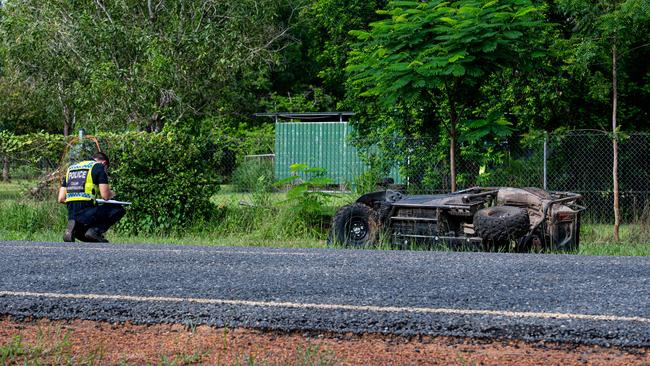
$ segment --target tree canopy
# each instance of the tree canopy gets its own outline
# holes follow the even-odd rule
[[[530,71],[530,62],[545,55],[538,39],[542,22],[537,9],[529,1],[519,0],[486,2],[479,0],[461,0],[456,2],[434,1],[424,3],[416,1],[390,1],[388,9],[379,12],[389,17],[371,24],[371,31],[354,31],[360,41],[358,48],[354,50],[348,67],[352,87],[357,88],[360,96],[375,97],[381,105],[390,108],[395,105],[418,106],[422,109],[423,128],[431,129],[431,125],[441,124],[448,133],[451,174],[451,188],[455,191],[455,152],[459,123],[468,122],[475,118],[481,118],[485,123],[474,123],[470,126],[489,129],[501,126],[496,118],[492,127],[484,121],[493,117],[473,113],[481,98],[480,89],[496,71],[507,68],[520,72]]]
[[[448,162],[452,172],[457,160],[478,159],[481,165],[494,158],[502,147],[518,145],[521,134],[543,130],[586,128],[610,130],[613,87],[611,80],[613,44],[617,51],[617,118],[622,129],[648,131],[650,112],[650,0],[475,0],[439,1],[245,0],[234,2],[211,0],[93,0],[4,0],[0,9],[0,129],[15,134],[42,131],[66,134],[81,126],[92,132],[156,131],[176,127],[194,131],[221,129],[247,131],[269,122],[251,117],[253,112],[350,109],[354,111],[360,146],[375,146],[383,136],[430,138],[421,152],[437,162]]]
[[[8,1],[2,10],[3,14],[0,30],[6,54],[5,63],[19,71],[23,79],[28,79],[40,90],[50,106],[58,106],[51,113],[51,120],[62,119],[61,130],[67,134],[74,125],[101,130],[140,128],[159,131],[165,123],[217,114],[224,109],[235,114],[251,111],[246,106],[252,92],[259,88],[268,73],[268,66],[277,62],[281,40],[286,36],[289,25],[277,19],[282,7],[288,5],[275,0],[226,2],[206,0],[200,1],[135,1],[131,0],[82,2],[65,0],[49,1]]]

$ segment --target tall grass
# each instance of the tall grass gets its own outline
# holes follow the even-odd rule
[[[209,222],[199,223],[188,229],[184,234],[206,239],[235,238],[238,243],[244,241],[254,245],[264,245],[269,242],[298,242],[315,243],[323,238],[323,233],[329,221],[326,217],[315,226],[305,222],[292,207],[280,206],[259,207],[239,206],[224,206],[219,208],[218,215]]]
[[[117,230],[110,230],[107,237],[114,243],[156,243],[242,246],[301,247],[325,247],[325,241],[331,217],[338,207],[350,203],[357,197],[353,194],[337,194],[329,201],[321,220],[314,222],[306,222],[297,209],[286,203],[286,193],[274,192],[260,192],[240,193],[226,186],[210,200],[218,207],[212,220],[196,223],[182,232],[166,235],[129,236]],[[55,202],[55,196],[45,201],[36,201],[24,198],[24,190],[29,186],[25,181],[9,184],[0,184],[0,240],[19,240],[60,241],[66,221],[66,206]],[[638,222],[621,226],[619,243],[612,240],[612,225],[582,222],[580,255],[611,255],[650,256],[650,219],[641,218]],[[377,249],[396,249],[383,240]]]
[[[81,352],[74,351],[70,332],[63,332],[60,328],[50,329],[43,330],[39,331],[35,342],[25,342],[20,335],[16,335],[7,343],[0,346],[0,365],[79,365],[101,365],[104,351],[101,347]]]
[[[45,240],[45,236],[53,239],[52,233],[62,231],[66,221],[66,210],[64,205],[57,204],[54,195],[48,201],[37,201],[27,198],[28,189],[35,186],[34,181],[16,179],[10,183],[4,182],[0,183],[0,239],[9,240]]]
[[[24,196],[28,188],[32,186],[32,181],[14,179],[10,182],[0,182],[0,201],[5,200],[14,200],[19,199]]]
[[[51,197],[44,201],[30,199],[26,192],[35,185],[35,181],[23,180],[14,180],[10,183],[0,183],[0,240],[27,240],[60,241],[67,218],[65,205],[57,203],[53,192]]]
[[[12,231],[20,231],[28,233],[32,233],[37,231],[58,228],[65,224],[66,218],[66,211],[65,206],[52,202],[14,201],[0,201],[0,212],[3,212],[2,219],[2,227],[7,230]]]
[[[621,239],[618,243],[613,240],[613,225],[591,223],[582,226],[581,235],[580,254],[591,255],[607,255],[630,256],[650,256],[650,237],[646,228],[640,223],[621,225],[619,234]]]
[[[295,209],[285,204],[286,195],[282,193],[265,193],[267,197],[261,199],[254,193],[235,193],[227,191],[212,198],[217,207],[215,216],[209,221],[196,223],[182,232],[163,236],[150,235],[142,236],[128,236],[116,230],[109,231],[109,238],[116,242],[131,243],[151,242],[158,243],[195,244],[275,246],[305,247],[323,246],[322,239],[329,223],[329,213],[324,214],[322,221],[315,224],[305,222]],[[45,201],[37,201],[25,198],[18,185],[0,185],[0,190],[3,194],[0,204],[0,240],[27,240],[60,241],[67,218],[65,205],[57,203],[53,197]],[[336,207],[331,206],[327,211],[333,213]],[[258,205],[263,201],[265,205]]]

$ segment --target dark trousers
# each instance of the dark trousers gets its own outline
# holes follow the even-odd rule
[[[77,228],[85,231],[89,228],[96,228],[99,232],[103,233],[120,220],[124,215],[126,211],[121,205],[111,204],[102,204],[85,209],[76,214],[74,218],[78,224],[82,224],[82,227]]]

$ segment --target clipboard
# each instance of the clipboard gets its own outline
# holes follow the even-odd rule
[[[96,202],[100,204],[108,204],[127,205],[131,205],[132,203],[133,202],[122,201],[112,200],[96,199]]]

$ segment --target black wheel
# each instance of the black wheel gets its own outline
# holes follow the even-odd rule
[[[484,244],[490,249],[501,249],[508,245],[511,240],[518,240],[528,232],[530,227],[530,223],[528,214],[526,210],[521,208],[510,206],[496,206],[478,210],[474,216],[474,229],[476,234],[483,239]]]
[[[339,244],[348,247],[366,247],[372,245],[377,238],[379,227],[376,216],[371,208],[361,203],[357,203],[345,206],[338,210],[333,219],[331,229],[328,238],[328,245]]]

